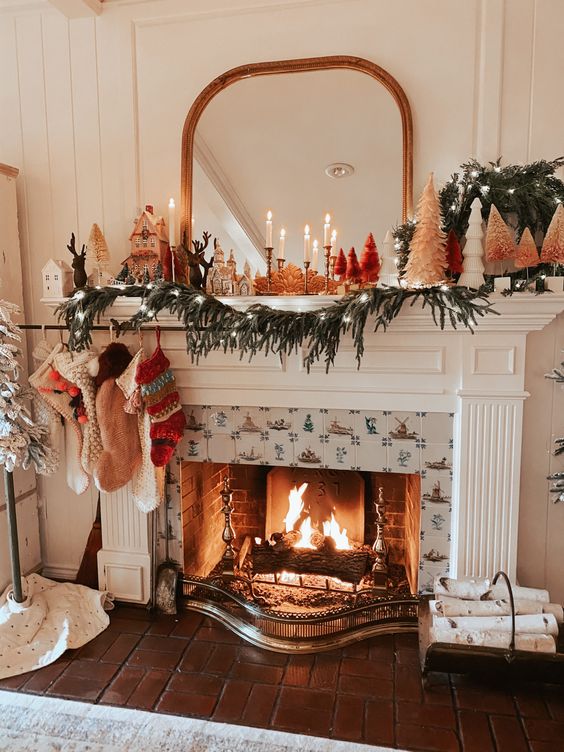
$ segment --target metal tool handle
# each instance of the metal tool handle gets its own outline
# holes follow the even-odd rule
[[[512,631],[509,649],[512,654],[515,650],[515,642],[516,620],[513,591],[508,575],[504,572],[500,570],[495,575],[492,581],[492,585],[495,585],[500,577],[504,578],[509,594],[510,604],[511,608],[512,626]]]

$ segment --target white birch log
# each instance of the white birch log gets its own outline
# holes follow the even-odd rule
[[[510,645],[511,634],[503,632],[493,632],[473,631],[454,629],[442,630],[431,627],[430,634],[432,642],[483,647],[503,648],[508,649]],[[515,640],[515,646],[517,650],[545,653],[556,653],[556,645],[554,637],[550,635],[532,634],[517,634]]]
[[[434,594],[439,600],[443,595],[470,600],[491,600],[506,599],[508,595],[507,585],[499,582],[492,587],[490,578],[468,578],[454,579],[438,575],[434,579]],[[514,585],[512,587],[514,598],[538,601],[548,603],[550,602],[548,591],[541,589],[522,587]]]
[[[441,631],[451,629],[456,630],[494,632],[498,631],[512,633],[512,616],[470,616],[448,617],[433,616],[433,626]],[[515,628],[516,634],[543,634],[558,635],[558,625],[555,618],[552,614],[536,614],[515,616]]]
[[[429,602],[431,613],[440,616],[450,617],[463,616],[504,616],[511,615],[511,606],[508,599],[503,599],[480,601],[472,601],[459,599],[446,596],[442,596],[439,600]],[[516,615],[552,613],[558,623],[564,623],[564,610],[561,605],[531,600],[515,599],[514,603]]]

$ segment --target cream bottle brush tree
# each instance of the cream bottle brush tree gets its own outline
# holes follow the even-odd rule
[[[539,264],[540,260],[537,248],[530,230],[527,226],[522,234],[518,245],[514,263],[516,269],[526,269],[527,282],[529,278],[529,268],[537,266]]]
[[[104,236],[98,224],[94,223],[91,229],[87,244],[87,248],[89,260],[95,264],[98,272],[98,282],[101,283],[102,272],[108,268],[110,259],[108,246]]]
[[[556,275],[556,266],[564,263],[564,205],[560,202],[555,211],[543,241],[540,258],[541,262],[546,263],[552,263],[554,267],[554,272]]]
[[[478,197],[472,202],[468,228],[466,234],[466,242],[463,252],[463,270],[458,280],[457,285],[466,287],[472,289],[478,289],[485,283],[483,261],[484,251],[482,243],[483,236],[482,223],[482,216],[481,212],[482,206],[480,199]]]
[[[516,247],[510,231],[504,221],[495,205],[492,204],[488,221],[485,242],[485,250],[487,262],[500,262],[500,272],[504,273],[503,262],[515,256]]]
[[[409,287],[420,287],[444,284],[447,266],[446,251],[446,236],[442,229],[442,221],[439,201],[433,180],[433,173],[430,173],[428,180],[417,206],[417,221],[410,245],[410,251],[404,274],[405,281]]]

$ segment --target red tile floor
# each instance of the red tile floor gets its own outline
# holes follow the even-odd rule
[[[196,717],[412,750],[459,750],[479,752],[558,752],[564,749],[564,687],[529,685],[515,686],[483,684],[457,675],[431,674],[429,686],[423,687],[419,666],[416,635],[389,635],[370,639],[347,648],[312,656],[288,656],[256,649],[218,625],[191,612],[174,617],[150,614],[144,610],[121,606],[111,616],[111,626],[95,640],[77,651],[69,651],[55,663],[34,673],[1,681],[0,688]]]

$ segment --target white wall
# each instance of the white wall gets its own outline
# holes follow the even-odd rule
[[[138,207],[150,201],[163,213],[169,195],[179,198],[181,128],[186,114],[197,93],[219,73],[244,62],[339,53],[363,56],[388,69],[404,87],[413,109],[415,136],[415,188],[418,193],[431,169],[440,181],[471,154],[486,161],[501,155],[508,161],[525,161],[563,154],[564,101],[558,94],[564,61],[560,32],[564,25],[564,2],[555,0],[273,0],[106,0],[101,17],[68,20],[42,2],[37,10],[0,10],[0,66],[4,79],[0,92],[0,160],[20,166],[19,201],[26,304],[29,320],[49,321],[51,313],[40,304],[40,269],[47,257],[64,258],[71,229],[84,241],[94,220],[103,227],[115,262],[123,256],[130,225]],[[538,560],[547,540],[547,524],[529,525],[532,507],[535,520],[547,518],[549,503],[538,455],[548,456],[548,440],[528,446],[524,473],[539,482],[523,488],[523,521],[520,573],[523,581],[541,584],[549,579],[564,599],[563,587]],[[47,499],[49,547],[47,565],[56,557],[58,566],[75,567],[90,525],[93,501],[51,491]],[[531,364],[528,390],[549,394],[537,368]],[[537,415],[526,408],[525,436],[539,430]],[[564,323],[553,324],[556,339],[564,340]],[[549,563],[559,553],[549,540]],[[564,516],[562,508],[549,508],[552,515]],[[535,558],[534,578],[530,573],[529,558]],[[542,435],[549,433],[543,412]]]

